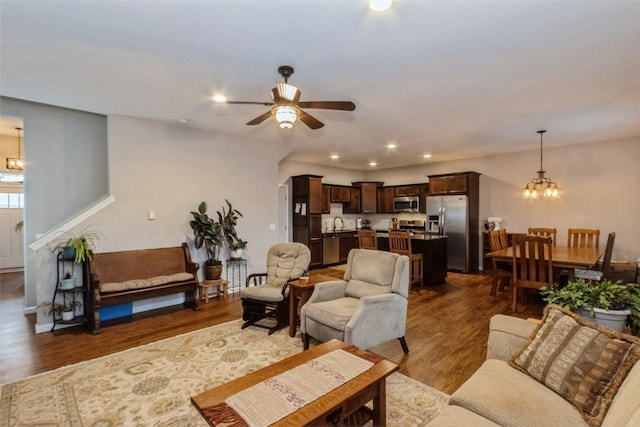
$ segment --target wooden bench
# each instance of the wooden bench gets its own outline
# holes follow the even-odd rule
[[[100,319],[99,312],[100,308],[144,299],[185,292],[185,305],[195,310],[199,310],[197,297],[198,281],[197,272],[199,267],[197,263],[191,261],[189,249],[184,242],[181,246],[177,247],[146,249],[95,254],[90,263],[90,291],[91,305],[87,311],[91,331],[95,334],[100,333]]]

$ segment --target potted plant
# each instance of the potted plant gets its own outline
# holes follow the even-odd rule
[[[54,247],[53,252],[61,251],[64,258],[73,259],[76,264],[80,264],[86,260],[90,260],[94,253],[95,249],[95,242],[104,236],[99,232],[85,229],[83,232],[77,235],[71,232],[65,233],[67,237],[65,238]]]
[[[230,256],[231,258],[236,259],[241,258],[245,249],[247,248],[247,242],[243,240],[238,236],[236,228],[238,218],[243,216],[241,212],[236,209],[234,209],[229,201],[225,199],[228,208],[222,207],[222,212],[218,211],[217,213],[219,222],[222,228],[224,239],[228,247]]]
[[[53,301],[49,301],[41,303],[39,306],[47,316],[52,316],[56,319],[60,319],[66,321],[73,320],[75,316],[75,310],[82,307],[82,303],[77,300],[73,300],[67,302],[63,304]]]
[[[213,220],[207,213],[207,203],[203,201],[199,205],[197,211],[190,211],[193,218],[189,223],[194,233],[194,245],[199,250],[203,245],[206,249],[208,258],[205,262],[205,278],[208,280],[216,280],[221,277],[222,269],[222,264],[219,258],[219,251],[224,243],[224,234],[220,223]]]
[[[640,331],[640,286],[632,283],[624,284],[620,281],[613,282],[609,280],[594,282],[579,278],[563,286],[544,287],[539,290],[547,303],[556,304],[580,314],[585,319],[610,327],[615,330],[620,331],[627,325],[633,334],[637,335]]]
[[[69,290],[74,288],[75,286],[75,278],[71,271],[66,271],[62,279],[60,279],[59,288],[63,290]]]
[[[73,300],[68,302],[62,306],[62,320],[66,321],[70,321],[74,319],[75,315],[75,312],[76,308],[81,308],[83,304],[79,301],[77,300]]]

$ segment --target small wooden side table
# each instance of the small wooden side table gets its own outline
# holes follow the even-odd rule
[[[216,287],[216,297],[219,299],[222,293],[224,299],[228,299],[228,286],[229,282],[224,279],[218,279],[216,280],[205,280],[199,283],[200,298],[205,300],[205,304],[208,303],[209,297],[209,287]]]

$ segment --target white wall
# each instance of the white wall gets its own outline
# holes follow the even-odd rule
[[[289,150],[282,145],[258,143],[130,117],[108,116],[109,185],[111,194],[116,201],[77,227],[78,231],[87,226],[104,234],[105,238],[97,242],[97,253],[104,252],[158,247],[177,246],[186,241],[190,243],[193,260],[201,263],[207,258],[204,249],[197,251],[192,246],[193,234],[188,224],[191,210],[195,210],[202,200],[208,202],[210,215],[221,208],[227,198],[244,216],[239,221],[237,229],[241,237],[248,241],[248,273],[265,271],[266,253],[269,247],[278,241],[278,230],[269,230],[269,224],[278,224],[278,163]],[[52,298],[54,282],[39,290],[39,302]],[[156,210],[156,220],[147,220],[148,210]],[[41,271],[51,267],[43,263]]]
[[[608,232],[617,232],[613,259],[633,261],[640,256],[640,138],[624,140],[584,144],[544,149],[544,167],[548,175],[562,187],[562,198],[556,201],[547,200],[529,201],[521,199],[521,190],[527,182],[534,178],[539,167],[539,150],[446,162],[441,162],[409,168],[391,169],[367,173],[367,179],[384,181],[386,185],[425,182],[427,175],[453,172],[474,171],[481,173],[480,186],[480,218],[499,217],[503,219],[502,225],[512,232],[526,232],[529,226],[557,227],[559,244],[566,244],[567,229],[571,227],[599,228],[601,233],[601,248],[605,243]]]

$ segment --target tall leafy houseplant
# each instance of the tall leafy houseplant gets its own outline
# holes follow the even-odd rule
[[[225,199],[226,205],[228,206],[222,208],[222,212],[218,211],[218,220],[221,225],[224,236],[224,239],[230,252],[231,257],[239,257],[234,255],[235,252],[246,249],[247,245],[247,242],[241,239],[238,235],[236,227],[239,217],[243,217],[242,213],[236,209],[234,209],[229,201]]]
[[[634,335],[640,335],[640,286],[632,283],[625,284],[620,281],[613,282],[609,280],[604,280],[600,282],[594,282],[579,278],[562,287],[557,286],[540,288],[540,292],[548,303],[560,305],[566,309],[578,312],[583,311],[588,318],[597,318],[600,311],[623,311],[627,310],[626,325]]]
[[[207,212],[208,207],[206,202],[202,201],[199,205],[197,211],[190,211],[193,218],[189,223],[194,233],[194,246],[198,249],[205,247],[207,252],[207,259],[205,262],[205,277],[210,280],[215,280],[220,278],[222,270],[222,264],[219,258],[219,252],[225,241],[221,223],[216,221],[210,217]]]

